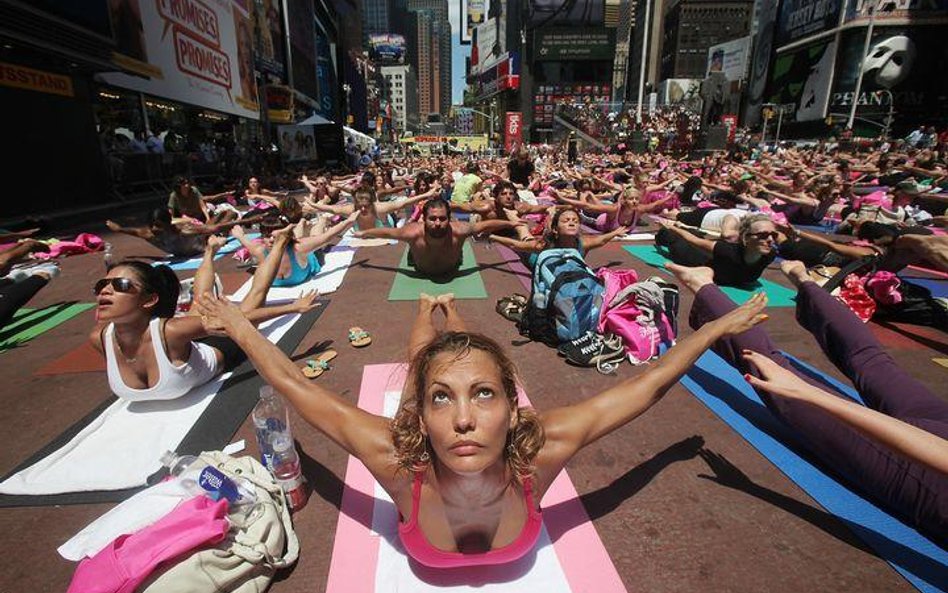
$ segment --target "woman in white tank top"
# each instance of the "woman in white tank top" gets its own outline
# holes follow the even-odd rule
[[[134,401],[178,398],[223,372],[223,353],[217,348],[194,340],[210,335],[202,319],[193,308],[188,315],[174,317],[180,285],[175,273],[165,265],[154,266],[136,261],[124,261],[114,267],[95,285],[97,326],[90,334],[91,345],[106,356],[109,385],[118,397]],[[254,274],[251,290],[239,307],[256,323],[288,313],[303,313],[315,307],[315,294],[310,293],[287,305],[263,308],[267,292],[276,274],[283,249],[275,249]],[[214,280],[213,257],[225,241],[222,237],[210,237],[203,260],[194,277],[194,295],[211,292]],[[276,232],[276,243],[285,246],[292,227]]]

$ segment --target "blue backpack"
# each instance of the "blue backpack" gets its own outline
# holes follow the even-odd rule
[[[569,248],[543,250],[539,255],[534,268],[531,295],[518,327],[521,334],[535,340],[554,346],[579,338],[588,331],[596,331],[603,299],[604,288],[597,276],[586,264],[577,250]]]

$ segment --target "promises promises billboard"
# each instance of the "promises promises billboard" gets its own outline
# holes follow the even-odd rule
[[[109,84],[248,118],[259,118],[254,67],[253,30],[246,2],[238,0],[128,0],[122,5],[135,5],[133,9],[125,10],[118,20],[114,19],[118,49],[116,59],[125,67],[139,72],[148,78],[113,73],[101,74],[101,80]]]

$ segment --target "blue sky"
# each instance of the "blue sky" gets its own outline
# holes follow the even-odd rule
[[[461,18],[460,14],[461,0],[447,0],[449,5],[449,18],[452,28],[452,104],[461,104],[463,101],[463,93],[465,86],[464,74],[465,64],[465,58],[470,55],[470,45],[462,46],[460,43],[460,32]]]

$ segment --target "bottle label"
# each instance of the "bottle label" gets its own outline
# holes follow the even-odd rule
[[[207,491],[212,499],[217,500],[224,498],[228,499],[231,503],[235,503],[240,498],[240,494],[236,484],[220,471],[215,468],[208,466],[201,471],[198,482],[203,489]]]
[[[305,486],[303,482],[302,475],[298,473],[294,476],[287,479],[278,479],[277,481],[284,493],[290,510],[296,511],[303,507],[307,500],[307,494]]]

